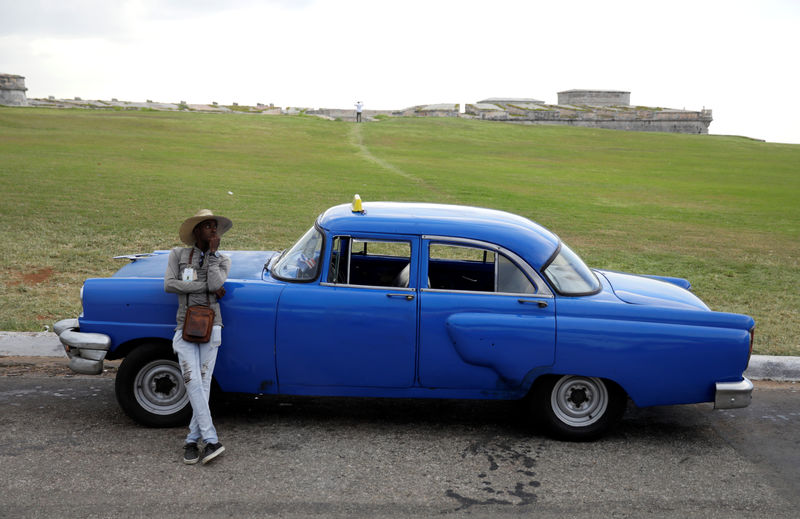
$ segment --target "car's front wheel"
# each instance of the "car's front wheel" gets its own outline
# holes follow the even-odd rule
[[[191,417],[192,411],[177,360],[169,344],[147,343],[135,347],[125,358],[120,366],[116,377],[115,386],[117,401],[125,413],[140,424],[151,427],[173,427],[187,424]]]
[[[529,398],[529,404],[539,425],[543,427],[548,434],[555,438],[570,441],[587,441],[596,439],[605,434],[623,415],[627,401],[626,393],[616,384],[602,378],[568,375],[562,376],[546,376],[536,381]]]

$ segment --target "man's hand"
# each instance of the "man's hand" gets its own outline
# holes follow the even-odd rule
[[[217,252],[220,242],[220,237],[218,236],[214,236],[209,239],[209,253],[213,254],[213,253]]]
[[[224,287],[220,287],[219,289],[214,292],[218,300],[222,298],[225,295],[226,291]]]

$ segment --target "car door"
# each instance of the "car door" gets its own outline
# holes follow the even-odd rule
[[[420,342],[419,369],[421,386],[432,388],[452,388],[491,391],[514,390],[535,370],[553,364],[555,351],[555,301],[551,292],[535,271],[514,253],[490,243],[454,238],[425,236],[422,241],[420,276],[426,282],[420,292]]]
[[[291,284],[284,289],[279,303],[276,334],[278,375],[281,392],[325,394],[321,387],[341,387],[404,388],[414,385],[416,364],[417,302],[416,278],[419,237],[370,234],[364,235],[332,236],[326,244],[326,259],[322,266],[322,278],[314,283]],[[334,390],[331,394],[342,393]]]

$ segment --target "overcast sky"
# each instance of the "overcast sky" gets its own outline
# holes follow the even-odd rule
[[[488,97],[525,97],[556,104],[558,91],[573,89],[630,90],[632,104],[696,110],[712,108],[711,133],[744,135],[770,141],[800,143],[800,1],[796,0],[629,0],[491,0],[0,0],[0,72],[26,76],[27,97],[140,100],[172,102],[239,104],[272,103],[278,106],[346,108],[361,100],[367,109],[398,109],[428,103],[472,103]]]

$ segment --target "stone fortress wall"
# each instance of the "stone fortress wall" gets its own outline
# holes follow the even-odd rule
[[[711,110],[690,111],[655,107],[631,106],[629,91],[591,90],[566,90],[558,93],[558,105],[549,105],[540,100],[529,98],[491,98],[466,105],[462,114],[459,104],[447,103],[415,106],[400,110],[363,110],[363,120],[370,121],[385,117],[456,117],[526,124],[546,124],[591,127],[632,131],[650,131],[697,134],[706,134],[713,119]],[[152,110],[251,113],[270,115],[300,113],[336,120],[355,120],[355,109],[308,108],[290,107],[283,108],[260,104],[254,107],[237,105],[224,106],[216,104],[159,103],[150,101],[143,103],[119,101],[86,101],[76,98],[72,100],[38,99],[26,99],[25,77],[0,73],[0,105],[25,106],[43,106],[61,108],[119,109],[135,110],[147,108]]]
[[[711,109],[692,111],[655,107],[630,106],[630,91],[570,90],[558,93],[558,105],[548,105],[536,100],[522,99],[492,98],[466,106],[466,113],[480,119],[495,120],[532,124],[551,124],[625,130],[630,131],[651,131],[700,134],[706,134],[713,119]]]
[[[558,93],[558,105],[549,105],[540,100],[527,98],[491,98],[465,105],[465,110],[461,114],[459,104],[446,103],[414,106],[403,110],[371,111],[362,112],[366,121],[377,116],[458,117],[526,124],[547,124],[576,126],[635,131],[650,131],[697,134],[706,134],[713,119],[711,110],[703,109],[699,111],[682,110],[656,107],[630,106],[630,91],[579,90],[569,90]],[[354,120],[354,111],[338,109],[305,110],[305,113],[333,119]]]

